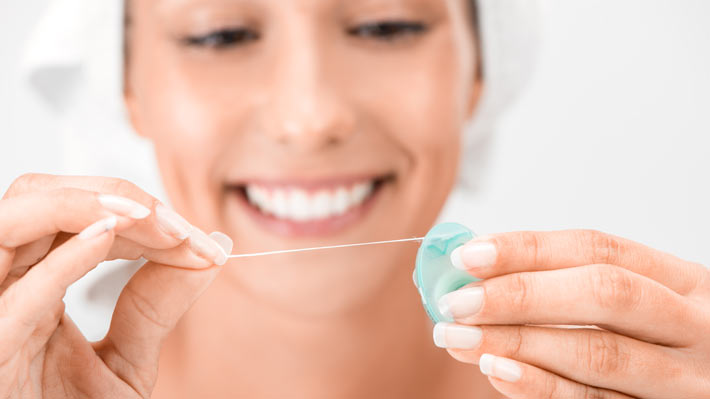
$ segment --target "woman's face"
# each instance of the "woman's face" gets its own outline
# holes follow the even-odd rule
[[[242,253],[421,236],[432,225],[457,177],[462,126],[473,110],[479,89],[476,81],[474,40],[466,0],[133,0],[129,8],[126,101],[135,130],[153,141],[166,190],[175,208],[198,226],[227,233],[235,240],[235,252]],[[382,296],[404,276],[410,277],[417,244],[398,244],[233,260],[223,270],[223,278],[249,297],[284,311],[321,315],[344,310]]]

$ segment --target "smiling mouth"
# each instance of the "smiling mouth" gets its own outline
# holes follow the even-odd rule
[[[364,216],[386,184],[395,180],[394,173],[377,177],[321,180],[316,182],[295,182],[251,181],[240,184],[228,185],[227,189],[235,194],[237,198],[251,216],[261,225],[267,229],[282,235],[317,235],[333,233],[353,224]]]

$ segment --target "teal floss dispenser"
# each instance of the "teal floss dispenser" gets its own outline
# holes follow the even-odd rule
[[[453,251],[475,237],[474,233],[465,226],[455,223],[442,223],[433,227],[424,238],[417,254],[415,268],[413,277],[415,285],[419,292],[425,309],[429,317],[434,323],[443,322],[454,322],[451,318],[443,315],[439,312],[437,304],[439,299],[446,294],[456,290],[468,284],[479,280],[465,271],[455,268],[451,262],[450,256]]]

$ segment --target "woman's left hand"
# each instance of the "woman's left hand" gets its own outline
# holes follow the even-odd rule
[[[453,262],[483,280],[446,295],[439,302],[440,310],[453,316],[457,323],[438,323],[434,329],[435,342],[460,361],[478,364],[497,390],[511,398],[710,398],[710,272],[702,265],[682,260],[631,241],[594,231],[563,231],[559,232],[523,232],[491,235],[473,240],[452,255]]]

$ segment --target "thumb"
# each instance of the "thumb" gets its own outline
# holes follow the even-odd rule
[[[129,384],[140,394],[150,394],[157,376],[157,365],[162,341],[175,326],[182,316],[208,287],[222,268],[214,265],[203,269],[186,269],[147,261],[130,280],[119,297],[108,333],[104,339],[95,345],[97,353],[118,376]],[[232,241],[224,234],[215,232],[209,236],[227,255],[231,253]]]

